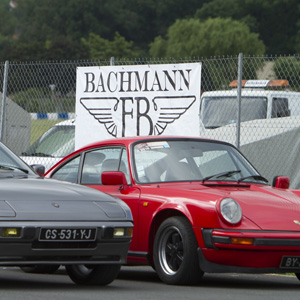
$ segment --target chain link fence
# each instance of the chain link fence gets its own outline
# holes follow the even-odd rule
[[[300,188],[300,147],[300,74],[300,60],[298,56],[276,57],[242,57],[242,64],[237,57],[221,57],[186,59],[176,60],[172,59],[118,60],[62,62],[8,62],[0,64],[0,77],[3,88],[0,94],[1,102],[1,140],[30,164],[37,163],[43,163],[48,168],[62,157],[74,150],[75,114],[75,106],[76,68],[82,66],[130,65],[135,64],[157,64],[202,62],[201,108],[199,114],[201,121],[201,136],[227,141],[237,146],[255,166],[261,174],[271,182],[274,175],[290,175],[292,188]],[[243,80],[238,86],[238,79],[239,71]]]

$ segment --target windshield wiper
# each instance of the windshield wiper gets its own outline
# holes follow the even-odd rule
[[[268,183],[268,180],[262,176],[260,175],[250,175],[248,176],[240,178],[237,182],[239,182],[237,183],[247,180],[245,179],[253,178],[254,180],[263,181],[267,183]]]
[[[1,165],[0,164],[0,169],[7,170],[7,171],[11,171],[18,170],[23,172],[27,174],[30,172],[26,169],[20,168],[15,166]]]
[[[40,152],[34,153],[29,153],[23,152],[22,155],[25,156],[33,156],[48,157],[54,157],[53,155],[45,153]]]
[[[209,176],[205,177],[202,179],[202,183],[203,183],[208,180],[214,178],[226,177],[230,177],[235,174],[241,172],[241,170],[234,170],[230,171],[224,172]]]
[[[11,171],[15,170],[14,169],[10,167],[2,165],[0,165],[0,169]]]
[[[213,126],[207,126],[204,128],[209,129],[215,129],[221,127],[221,125],[215,125]]]

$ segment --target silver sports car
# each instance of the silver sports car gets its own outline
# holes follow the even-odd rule
[[[93,284],[106,285],[113,281],[118,274],[121,264],[125,263],[132,236],[133,222],[131,211],[123,201],[87,187],[40,177],[9,149],[0,143],[0,265],[11,266],[20,266],[25,271],[33,267],[45,272],[57,269],[61,265],[65,265],[68,274],[73,281],[78,284]]]

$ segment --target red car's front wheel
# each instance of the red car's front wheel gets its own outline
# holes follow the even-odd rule
[[[197,247],[198,247],[196,239],[190,223],[185,217],[178,216],[176,217],[172,217],[164,221],[159,228],[155,237],[153,254],[154,266],[161,280],[168,284],[176,284],[180,285],[187,284],[195,284],[199,282],[203,276],[203,272],[200,270],[197,255]]]

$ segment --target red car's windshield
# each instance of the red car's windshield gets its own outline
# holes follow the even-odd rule
[[[184,140],[167,140],[163,141],[146,141],[134,145],[134,155],[135,169],[137,181],[142,183],[161,182],[184,181],[202,181],[213,180],[238,181],[242,178],[249,178],[249,180],[261,181],[258,173],[250,164],[235,148],[223,143],[207,141]]]

